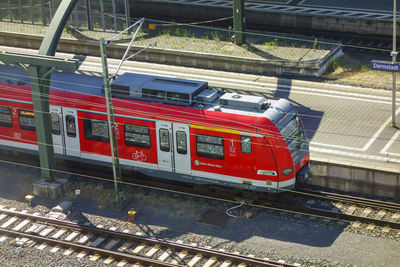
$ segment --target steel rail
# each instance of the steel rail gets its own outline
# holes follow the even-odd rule
[[[377,200],[370,199],[359,197],[347,195],[341,195],[341,194],[322,191],[318,191],[309,189],[299,189],[295,191],[301,192],[300,193],[300,194],[304,193],[309,197],[324,198],[324,199],[340,201],[347,202],[353,202],[357,204],[368,206],[372,206],[376,208],[382,208],[389,209],[392,211],[396,212],[400,212],[400,203],[396,203]]]
[[[153,266],[172,267],[176,266],[176,265],[163,262],[149,258],[141,256],[126,253],[115,251],[103,249],[85,245],[82,245],[74,243],[40,236],[21,232],[10,230],[0,228],[0,233],[13,236],[19,237],[23,237],[37,241],[49,244],[56,245],[69,248],[78,249],[85,251],[92,252],[104,256],[112,257],[116,259],[124,260],[128,260],[134,262],[138,262],[146,264],[149,264]]]
[[[128,240],[140,243],[144,243],[157,244],[166,247],[173,247],[173,249],[185,250],[194,254],[201,254],[213,257],[225,259],[256,266],[293,266],[293,265],[255,258],[247,256],[228,253],[229,252],[218,251],[211,249],[196,247],[164,240],[153,238],[139,236],[127,233],[119,232],[80,224],[73,222],[66,221],[35,215],[4,209],[0,209],[0,213],[8,214],[9,215],[24,218],[28,218],[34,221],[39,221],[44,222],[44,225],[61,227],[82,232],[87,232],[103,236],[109,236],[115,239]],[[86,249],[85,245],[80,249]],[[43,242],[47,242],[45,239]],[[169,264],[164,266],[170,266]]]
[[[274,202],[270,202],[264,205],[266,206],[273,207],[273,208],[290,211],[297,213],[301,213],[303,214],[317,216],[323,218],[330,218],[337,219],[349,222],[355,222],[357,221],[368,224],[373,224],[384,227],[387,226],[394,229],[400,229],[400,222],[396,222],[383,220],[379,219],[360,216],[348,214],[332,211],[325,210],[317,208],[312,208],[284,203]]]

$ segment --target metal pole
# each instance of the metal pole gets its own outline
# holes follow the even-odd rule
[[[129,0],[125,0],[125,8],[126,24],[126,28],[130,28],[129,29],[128,32],[128,34],[131,34],[131,28],[128,27],[130,27],[131,23],[130,22],[130,9]]]
[[[88,30],[92,31],[93,30],[93,26],[91,12],[91,2],[90,0],[86,0],[86,4],[87,16]]]
[[[117,20],[116,7],[115,0],[112,0],[113,17],[114,27],[115,32],[119,31],[118,30]]]
[[[241,45],[245,43],[245,35],[244,33],[245,29],[244,4],[244,0],[234,0],[233,3],[233,16],[234,28],[235,44],[237,45]]]
[[[101,18],[103,31],[107,30],[106,29],[105,23],[104,10],[104,5],[103,0],[99,0],[100,6]]]
[[[20,19],[21,23],[24,23],[23,19],[22,10],[21,0],[18,0],[19,7]]]
[[[12,15],[11,7],[10,4],[10,0],[8,0],[8,9],[10,22],[13,22]]]
[[[392,56],[392,63],[396,65],[397,51],[396,39],[397,37],[397,28],[396,30],[397,20],[396,15],[397,11],[396,4],[397,0],[393,0],[393,50],[391,54]],[[393,81],[392,100],[392,126],[396,128],[396,72],[393,72]]]
[[[41,8],[42,20],[43,26],[46,26],[46,18],[45,9],[45,5],[43,1],[44,0],[41,0]]]
[[[102,61],[103,73],[104,85],[106,100],[107,112],[110,141],[111,153],[112,165],[114,181],[114,186],[116,194],[116,198],[114,199],[114,203],[121,206],[121,201],[119,189],[118,182],[121,178],[121,174],[119,162],[119,157],[118,152],[117,141],[113,111],[111,93],[109,75],[107,63],[106,49],[105,44],[104,38],[100,38],[100,46]]]
[[[49,108],[49,83],[50,75],[46,77],[41,77],[40,71],[40,67],[30,66],[27,72],[30,78],[32,95],[32,101],[34,109],[34,116],[35,120],[39,155],[41,171],[41,177],[50,183],[54,181],[55,158],[54,154],[51,130],[51,122]]]
[[[34,20],[33,11],[33,7],[32,0],[29,1],[30,7],[29,11],[30,9],[30,14],[32,25],[34,25]]]

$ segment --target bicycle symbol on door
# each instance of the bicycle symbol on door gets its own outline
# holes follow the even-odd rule
[[[136,150],[136,152],[132,154],[132,159],[134,160],[141,161],[145,161],[147,160],[147,156],[141,151]]]

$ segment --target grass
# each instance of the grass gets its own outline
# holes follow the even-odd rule
[[[338,82],[353,85],[357,85],[374,88],[392,89],[392,73],[390,72],[377,71],[371,70],[370,66],[370,62],[373,56],[368,56],[361,54],[346,54],[339,58],[332,60],[329,67],[325,73],[322,77],[338,81]],[[400,74],[396,74],[397,80],[397,84],[400,85]]]

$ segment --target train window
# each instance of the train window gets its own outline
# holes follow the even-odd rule
[[[109,136],[108,123],[107,121],[92,119],[84,119],[84,126],[85,138],[89,140],[99,141],[104,142],[109,142]]]
[[[12,127],[12,120],[11,109],[9,107],[1,106],[0,107],[0,126],[7,127]]]
[[[167,92],[167,99],[173,101],[178,101],[189,102],[189,94],[180,93],[172,92]]]
[[[142,91],[142,95],[143,97],[154,98],[161,99],[165,99],[165,91],[158,90],[152,89],[143,88]]]
[[[76,132],[75,117],[72,115],[66,115],[65,120],[66,118],[66,122],[67,136],[70,137],[76,137]]]
[[[250,154],[252,152],[252,148],[251,137],[247,136],[241,136],[241,152],[244,153]]]
[[[196,135],[196,143],[197,155],[199,156],[211,158],[216,159],[224,159],[224,141],[222,137],[203,135]]]
[[[20,128],[24,130],[35,131],[36,129],[35,119],[34,116],[34,112],[30,110],[20,110],[22,109],[18,110],[19,114],[19,118]]]
[[[187,142],[186,133],[182,131],[177,131],[176,134],[176,138],[177,152],[180,154],[187,154]]]
[[[124,126],[125,138],[125,144],[129,146],[139,147],[144,148],[149,148],[151,147],[150,138],[150,128],[145,126],[133,125],[129,124],[125,124]]]
[[[160,128],[159,131],[160,147],[161,151],[169,152],[170,150],[170,143],[169,130],[164,128]]]
[[[61,134],[61,130],[60,115],[56,113],[51,113],[52,132],[52,134],[56,135],[60,135]]]

